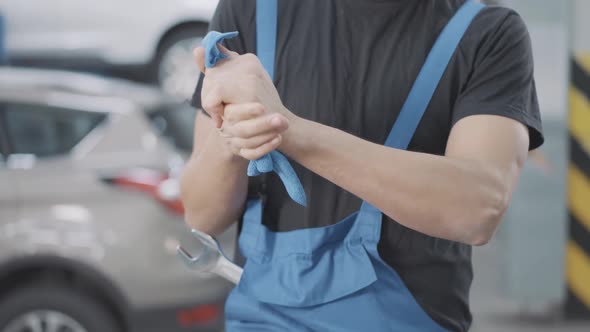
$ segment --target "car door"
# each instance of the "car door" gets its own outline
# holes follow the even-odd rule
[[[146,2],[141,0],[129,0],[123,1],[111,0],[91,1],[69,0],[57,0],[63,9],[64,25],[64,36],[67,41],[71,57],[96,59],[114,56],[113,49],[114,45],[125,50],[134,48],[135,41],[131,37],[142,23],[141,13],[154,5],[153,3],[146,6]],[[122,50],[121,53],[127,53]]]
[[[6,163],[10,176],[17,181],[19,200],[19,237],[24,244],[34,248],[46,247],[73,252],[80,255],[99,258],[102,250],[93,238],[92,211],[88,203],[96,201],[95,197],[101,194],[96,177],[77,167],[70,151],[94,129],[104,118],[103,114],[42,105],[15,103],[4,103],[4,117],[6,132],[11,150]]]
[[[14,58],[47,56],[46,55],[64,52],[65,41],[63,32],[64,24],[62,3],[58,0],[48,0],[44,1],[28,0],[2,0],[0,3],[0,13],[5,17],[6,31],[6,47],[10,57]]]
[[[0,249],[5,241],[6,236],[10,236],[9,231],[14,224],[17,218],[18,202],[18,196],[14,177],[12,176],[11,171],[7,168],[6,163],[7,157],[9,153],[3,118],[3,112],[0,104]],[[0,256],[6,253],[6,249],[0,251]]]

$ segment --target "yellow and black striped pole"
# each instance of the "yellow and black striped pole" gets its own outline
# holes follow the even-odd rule
[[[590,1],[584,0],[573,0],[572,16],[572,38],[573,47],[570,77],[571,83],[569,93],[569,122],[570,160],[568,174],[568,197],[569,235],[566,251],[566,272],[567,294],[565,309],[566,317],[590,319],[590,37],[587,33],[590,29],[590,25],[584,15],[590,12]]]

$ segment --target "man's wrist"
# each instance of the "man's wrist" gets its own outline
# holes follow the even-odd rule
[[[283,134],[283,140],[279,148],[279,150],[286,154],[290,156],[294,155],[295,153],[303,150],[306,144],[307,139],[305,132],[306,125],[308,121],[291,113],[291,116],[289,116],[289,127]]]

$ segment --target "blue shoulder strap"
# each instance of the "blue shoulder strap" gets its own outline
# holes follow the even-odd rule
[[[400,112],[396,121],[391,130],[385,143],[386,146],[406,150],[426,110],[453,55],[465,33],[473,20],[484,6],[484,5],[474,0],[467,0],[465,4],[460,8],[441,33],[430,52],[423,67],[420,72],[409,95]]]
[[[274,80],[274,68],[276,44],[277,24],[278,0],[257,0],[256,5],[256,30],[257,40],[256,38],[257,55],[262,64],[272,79]]]
[[[257,0],[256,5],[257,56],[273,81],[274,79],[274,69],[277,28],[278,0]],[[273,151],[259,159],[250,162],[248,168],[248,176],[255,176],[264,173],[274,171],[281,179],[289,196],[296,202],[304,206],[306,205],[306,197],[304,189],[295,171],[286,157],[277,151]]]
[[[485,5],[473,0],[467,0],[450,21],[441,33],[430,52],[406,100],[385,142],[386,146],[398,149],[407,149],[414,134],[426,110],[453,55],[465,33],[473,20]],[[378,209],[364,200],[361,207],[361,212],[368,213],[381,213]]]

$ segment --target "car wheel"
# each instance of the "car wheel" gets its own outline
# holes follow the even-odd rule
[[[164,39],[160,46],[155,60],[153,66],[156,82],[162,89],[171,95],[185,99],[191,96],[198,81],[200,76],[200,72],[194,61],[193,52],[194,48],[200,45],[203,38],[208,30],[204,25],[182,29],[172,33]]]
[[[58,286],[34,286],[18,289],[0,299],[0,332],[121,332],[120,328],[112,314],[103,306],[88,296],[78,291]]]

